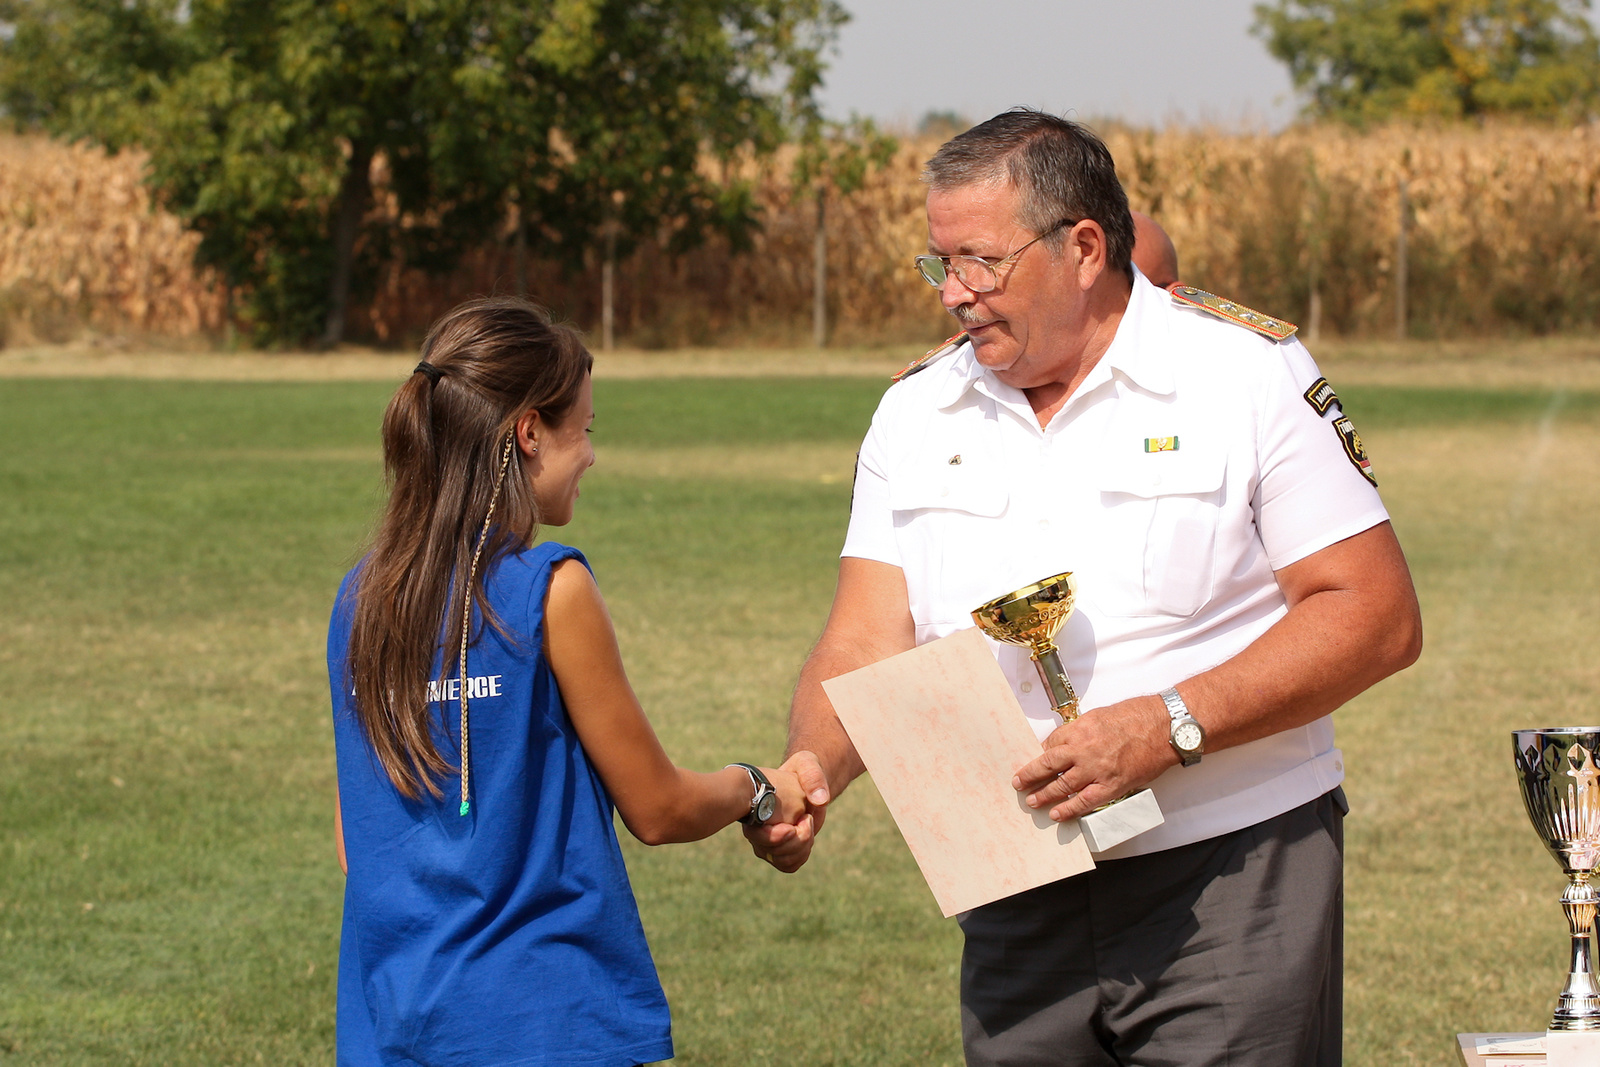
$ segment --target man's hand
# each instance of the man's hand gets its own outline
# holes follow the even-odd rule
[[[798,751],[791,755],[779,770],[795,776],[804,795],[804,813],[794,817],[794,812],[784,812],[767,824],[744,828],[744,833],[756,856],[785,873],[794,873],[808,860],[817,833],[821,830],[831,796],[825,774],[816,756],[808,751]]]
[[[1012,787],[1027,793],[1026,802],[1036,810],[1051,805],[1049,816],[1058,822],[1081,817],[1110,802],[1137,791],[1180,761],[1170,744],[1170,717],[1159,697],[1139,697],[1088,712],[1070,724],[1061,725],[1044,741],[1045,753],[1017,770]]]

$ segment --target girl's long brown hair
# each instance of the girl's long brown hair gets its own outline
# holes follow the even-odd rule
[[[465,595],[471,594],[484,620],[501,630],[484,596],[483,577],[499,554],[531,543],[540,520],[520,451],[514,447],[472,590],[461,589],[497,481],[504,442],[523,413],[535,410],[546,423],[559,424],[576,402],[593,360],[575,329],[552,324],[543,309],[520,299],[492,298],[461,304],[434,324],[422,346],[422,357],[436,372],[415,372],[388,403],[381,430],[390,497],[357,580],[347,668],[359,722],[377,757],[398,791],[408,798],[442,795],[436,780],[458,772],[435,746],[426,689],[440,648],[460,647]]]

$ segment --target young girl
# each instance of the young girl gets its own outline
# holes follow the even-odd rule
[[[591,358],[576,334],[521,300],[469,302],[438,321],[423,345],[423,360],[387,406],[382,433],[391,496],[368,555],[342,582],[330,628],[328,652],[338,766],[340,857],[347,873],[338,985],[337,1042],[339,1064],[628,1066],[672,1057],[667,1005],[649,954],[614,830],[613,804],[634,836],[649,844],[702,839],[735,821],[796,820],[804,805],[792,775],[738,764],[704,775],[680,769],[665,755],[626,678],[608,612],[580,552],[553,542],[533,542],[539,525],[566,525],[593,457]]]

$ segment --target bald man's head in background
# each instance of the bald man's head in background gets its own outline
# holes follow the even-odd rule
[[[1139,211],[1132,211],[1136,240],[1132,256],[1133,262],[1152,283],[1164,289],[1178,282],[1178,262],[1175,247],[1164,230],[1153,218]]]

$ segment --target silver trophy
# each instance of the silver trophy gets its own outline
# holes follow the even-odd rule
[[[1570,880],[1561,898],[1571,937],[1571,962],[1566,984],[1559,997],[1549,1031],[1600,1031],[1600,988],[1596,982],[1591,951],[1599,895],[1588,879],[1600,863],[1600,768],[1595,760],[1600,751],[1600,726],[1513,731],[1517,772],[1528,815],[1541,838]]]

